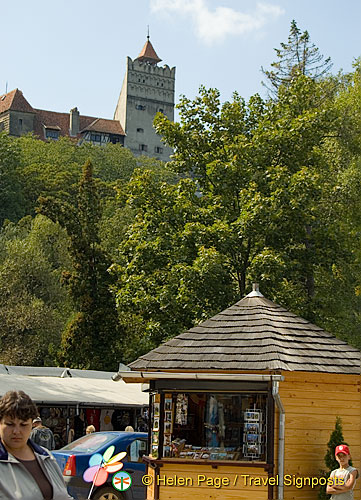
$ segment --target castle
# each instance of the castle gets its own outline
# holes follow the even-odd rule
[[[152,126],[156,112],[164,113],[172,122],[174,118],[175,74],[175,67],[171,68],[167,65],[159,68],[158,64],[161,60],[157,55],[149,39],[149,34],[147,40],[138,57],[133,60],[128,56],[125,76],[113,119],[107,119],[82,115],[75,106],[69,113],[61,113],[33,108],[18,88],[10,92],[0,96],[0,129],[13,136],[19,136],[30,133],[43,140],[56,140],[63,135],[73,138],[80,144],[85,141],[98,145],[104,145],[108,143],[119,143],[130,149],[136,155],[143,154],[164,161],[168,161],[172,152],[171,148],[164,145]]]

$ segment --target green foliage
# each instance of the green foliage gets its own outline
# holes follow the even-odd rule
[[[361,269],[358,249],[360,245],[358,185],[361,171],[356,163],[351,169],[349,163],[338,160],[346,146],[340,144],[340,130],[346,120],[338,103],[342,96],[335,93],[337,85],[300,75],[279,88],[277,101],[263,101],[257,94],[246,104],[236,93],[231,102],[220,104],[218,91],[201,87],[199,96],[192,101],[183,97],[179,105],[180,123],[171,123],[165,116],[157,115],[154,125],[167,144],[175,149],[173,167],[178,172],[193,176],[203,197],[209,197],[210,203],[219,207],[217,216],[227,228],[227,244],[223,246],[222,253],[228,265],[228,271],[239,291],[239,296],[243,296],[251,281],[261,282],[263,292],[271,299],[345,337],[349,331],[348,340],[359,346],[357,311],[361,304],[355,292]],[[347,156],[353,158],[352,154],[348,149]],[[327,293],[331,288],[335,293]]]
[[[0,361],[7,364],[34,365],[50,365],[54,363],[53,352],[60,344],[61,331],[70,312],[64,291],[59,284],[60,268],[68,262],[63,250],[66,245],[66,237],[61,228],[43,217],[39,216],[34,219],[27,217],[17,224],[9,223],[3,228],[0,235]]]
[[[22,206],[23,204],[23,195],[21,186],[18,179],[17,170],[20,160],[20,154],[18,144],[6,134],[3,131],[0,135],[0,228],[6,219],[13,221],[18,220],[24,213]]]
[[[110,258],[122,240],[124,232],[133,219],[133,210],[121,209],[115,204],[115,184],[124,186],[136,168],[151,170],[157,179],[172,182],[176,182],[176,175],[165,168],[162,162],[146,157],[135,158],[133,154],[119,145],[110,144],[102,148],[85,143],[80,147],[73,141],[67,138],[46,142],[27,136],[16,139],[0,134],[0,222],[6,219],[16,221],[24,214],[34,214],[37,200],[40,196],[47,206],[46,211],[53,221],[59,221],[69,234],[71,259],[68,252],[69,240],[67,236],[61,241],[57,232],[61,228],[43,217],[25,218],[16,225],[7,225],[2,239],[8,243],[0,245],[0,261],[13,272],[14,285],[7,295],[3,295],[1,305],[2,323],[0,336],[2,340],[2,359],[8,362],[41,364],[45,362],[52,364],[60,345],[60,334],[67,322],[67,333],[63,332],[62,353],[57,362],[74,362],[78,366],[109,366],[115,370],[124,350],[113,300],[107,289],[112,281],[107,270],[111,263]],[[91,361],[81,354],[82,345],[78,340],[82,332],[99,328],[101,317],[108,316],[110,327],[102,325],[102,330],[110,340],[96,346],[97,353]],[[94,179],[83,184],[82,190],[87,192],[87,197],[78,192],[83,164],[90,158],[94,166]],[[27,293],[26,275],[30,278],[36,271],[38,287],[50,293],[51,297],[38,297],[33,292]],[[93,302],[99,303],[99,310],[89,317],[89,296]],[[22,353],[30,335],[34,353],[29,347],[27,356]],[[14,340],[7,342],[12,327],[18,347]],[[91,257],[95,262],[96,272],[91,276]],[[5,287],[8,274],[4,271],[2,278]],[[30,262],[34,262],[33,272],[28,274]],[[60,283],[68,285],[69,297]],[[88,341],[88,352],[96,348]],[[23,255],[28,247],[32,248],[27,257]],[[79,348],[71,354],[73,346],[78,344]],[[97,283],[92,289],[88,287],[90,283]],[[48,342],[43,341],[48,330]],[[51,273],[51,285],[47,281]],[[48,321],[39,321],[45,316]],[[38,246],[40,255],[34,250]],[[113,349],[113,362],[110,354]],[[58,293],[60,302],[55,298]]]
[[[82,167],[87,160],[91,160],[94,170],[94,177],[100,180],[99,189],[102,197],[114,197],[113,185],[117,182],[127,182],[137,166],[142,166],[143,159],[137,160],[131,152],[118,144],[107,144],[104,148],[88,143],[83,143],[80,147],[72,140],[68,138],[61,138],[57,141],[43,142],[29,135],[12,141],[16,144],[18,154],[17,163],[17,176],[23,190],[24,198],[21,202],[24,213],[33,214],[39,196],[47,197],[53,196],[64,201],[72,200],[76,196],[78,183],[82,172]],[[153,168],[163,169],[154,162]]]
[[[99,222],[101,218],[101,206],[95,179],[94,180],[91,164],[88,160],[83,169],[83,174],[79,183],[77,196],[72,204],[53,198],[39,198],[39,206],[38,211],[61,225],[67,232],[69,239],[69,252],[73,267],[72,271],[63,272],[63,281],[66,285],[76,313],[69,321],[62,335],[61,349],[59,353],[59,361],[66,366],[91,369],[116,370],[120,355],[118,345],[120,341],[121,330],[119,326],[115,305],[108,289],[113,280],[107,271],[110,262],[100,246],[99,233]]]
[[[112,269],[118,280],[114,290],[117,302],[118,310],[122,312],[122,319],[125,323],[138,324],[142,317],[145,338],[142,344],[133,345],[131,338],[127,340],[134,346],[136,354],[141,354],[141,350],[156,346],[164,339],[173,336],[184,328],[205,319],[227,305],[236,297],[227,270],[227,262],[220,250],[223,244],[222,231],[227,230],[215,220],[218,208],[208,204],[207,198],[197,196],[195,183],[189,179],[184,179],[173,185],[159,181],[153,172],[137,172],[127,187],[125,192],[119,192],[119,201],[135,213],[134,219],[118,249],[118,255]]]

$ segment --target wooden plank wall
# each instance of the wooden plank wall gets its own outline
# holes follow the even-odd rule
[[[306,477],[318,476],[319,470],[325,469],[324,459],[327,449],[327,443],[335,426],[336,416],[341,416],[344,438],[350,446],[354,466],[360,471],[361,447],[361,430],[360,426],[361,410],[360,376],[301,372],[283,372],[285,380],[279,384],[279,391],[285,410],[285,474]],[[317,500],[318,488],[313,489],[307,486],[300,488],[293,486],[285,486],[284,493],[284,500]],[[275,424],[275,456],[276,462],[278,455],[278,415],[276,415]],[[355,491],[355,498],[360,498],[360,488],[361,480],[359,479]]]
[[[192,499],[201,500],[250,500],[267,500],[268,496],[268,490],[267,486],[257,485],[251,485],[248,478],[241,477],[241,475],[248,475],[253,478],[262,478],[267,482],[268,475],[263,469],[250,467],[244,468],[222,466],[214,468],[210,465],[198,465],[190,463],[176,464],[164,461],[160,470],[160,478],[166,478],[171,479],[177,476],[177,478],[190,478],[190,484],[186,486],[171,486],[159,485],[159,500],[188,500]],[[230,484],[217,488],[203,481],[198,485],[198,476],[204,476],[215,484],[217,478],[229,478]],[[152,499],[150,495],[146,498]]]
[[[146,473],[150,478],[149,485],[147,486],[146,493],[146,500],[154,500],[156,497],[156,486],[155,488],[156,478],[155,469],[151,467],[148,464],[147,468]]]

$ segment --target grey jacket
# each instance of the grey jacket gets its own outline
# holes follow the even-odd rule
[[[45,427],[41,426],[43,427],[37,427],[32,430],[30,436],[31,441],[49,450],[54,450],[55,448],[55,443],[54,436],[52,432],[49,428]]]
[[[41,500],[43,497],[39,488],[36,482],[24,466],[15,457],[8,453],[0,440],[0,500]],[[73,498],[68,495],[61,471],[52,454],[47,450],[41,447],[29,440],[28,443],[33,450],[36,458],[45,475],[50,482],[53,488],[53,500],[68,500]]]

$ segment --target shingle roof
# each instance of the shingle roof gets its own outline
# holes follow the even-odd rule
[[[190,370],[228,370],[242,371],[253,370],[277,370],[323,372],[353,374],[360,374],[360,351],[306,320],[299,317],[260,295],[252,296],[252,293],[240,301],[208,320],[179,335],[144,355],[129,365],[132,370],[144,370],[148,371],[167,370],[185,371]]]
[[[21,91],[17,88],[12,91],[6,94],[0,95],[0,114],[4,112],[9,110],[18,111],[24,112],[35,113],[35,111],[29,103],[24,97]]]
[[[149,39],[149,37],[139,55],[135,60],[141,61],[148,62],[155,64],[161,61],[161,60],[156,53]]]

